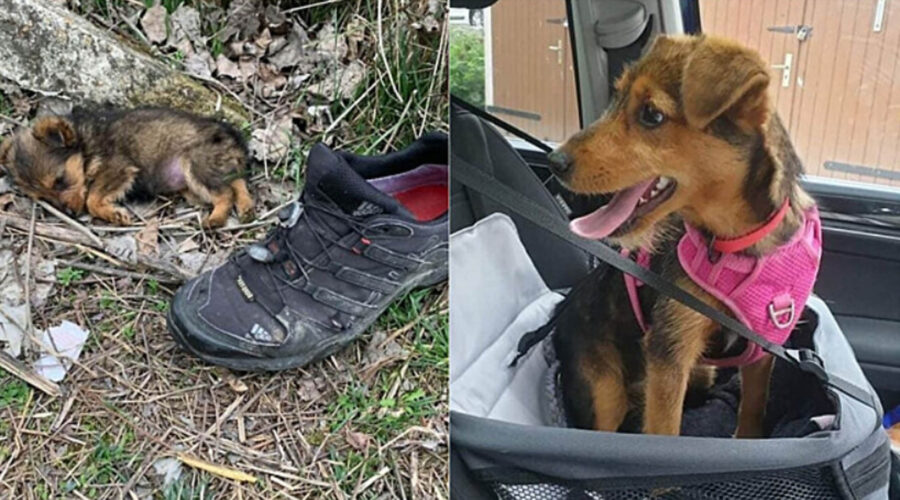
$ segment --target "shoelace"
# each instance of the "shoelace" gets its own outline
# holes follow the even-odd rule
[[[352,217],[341,211],[328,208],[317,203],[306,203],[301,199],[285,208],[278,214],[280,221],[269,233],[261,243],[254,244],[233,255],[231,259],[241,270],[245,270],[241,257],[245,255],[255,262],[263,264],[270,278],[285,285],[276,289],[282,299],[281,292],[286,287],[298,289],[296,283],[275,273],[272,269],[273,265],[282,263],[289,259],[297,268],[309,284],[310,276],[307,267],[316,267],[314,263],[292,246],[289,236],[298,223],[304,222],[317,241],[319,248],[332,260],[331,247],[339,244],[339,239],[324,237],[322,233],[331,233],[320,229],[328,224],[318,216],[314,216],[311,212],[317,211],[339,219],[347,223],[351,231],[362,237],[365,226]],[[277,243],[278,252],[274,253],[268,247],[273,241]]]

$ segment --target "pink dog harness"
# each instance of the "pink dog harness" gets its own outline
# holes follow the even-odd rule
[[[678,243],[677,252],[680,264],[695,283],[727,306],[735,317],[749,328],[773,343],[783,345],[799,319],[816,279],[822,252],[821,225],[817,209],[813,207],[805,212],[804,223],[791,239],[774,253],[757,258],[732,251],[722,251],[717,261],[710,258],[710,249],[728,248],[728,242],[734,243],[748,237],[730,240],[707,242],[699,230],[685,223],[686,233]],[[704,359],[704,363],[725,367],[749,365],[763,357],[766,352],[756,343],[748,341],[744,353],[728,358]],[[645,320],[638,298],[637,288],[644,283],[625,273],[625,284],[634,314],[642,330],[647,333],[649,326]],[[636,262],[649,269],[650,253],[642,249],[637,253]],[[776,215],[779,221],[786,209],[786,204]],[[778,225],[771,220],[765,226],[771,229]]]

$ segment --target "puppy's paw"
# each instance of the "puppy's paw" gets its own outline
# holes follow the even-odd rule
[[[249,223],[255,220],[256,216],[255,208],[252,205],[242,210],[239,206],[237,211],[240,222],[245,223]]]
[[[129,213],[123,208],[114,208],[110,213],[107,220],[112,223],[118,225],[124,226],[131,225],[132,219]]]
[[[223,226],[228,219],[225,217],[218,217],[213,214],[211,214],[204,218],[202,222],[202,226],[207,229],[213,229],[218,228]]]

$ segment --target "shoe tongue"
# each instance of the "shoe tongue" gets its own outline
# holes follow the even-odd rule
[[[401,207],[397,201],[377,189],[369,183],[347,163],[345,159],[325,145],[318,143],[311,150],[308,156],[306,176],[307,182],[307,189],[316,190],[324,194],[346,213],[357,217],[372,215],[379,213],[397,213]]]

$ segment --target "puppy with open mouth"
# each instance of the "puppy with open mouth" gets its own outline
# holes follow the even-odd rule
[[[784,344],[796,324],[813,287],[821,255],[821,230],[815,204],[798,183],[803,168],[769,97],[770,76],[767,65],[756,52],[731,41],[709,36],[659,37],[644,57],[625,71],[616,84],[616,97],[605,115],[550,154],[551,169],[572,192],[613,195],[607,205],[570,223],[572,231],[588,239],[608,239],[636,260],[716,308],[731,315],[771,341]],[[680,432],[684,401],[692,391],[710,387],[714,366],[740,366],[742,391],[736,436],[761,437],[773,360],[757,346],[722,330],[716,322],[618,272],[607,272],[593,288],[560,313],[554,342],[561,364],[561,385],[567,411],[575,426],[616,432],[630,415],[642,422],[644,433],[674,435]]]

